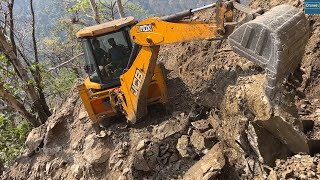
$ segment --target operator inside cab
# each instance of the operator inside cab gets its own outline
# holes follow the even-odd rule
[[[117,31],[119,32],[109,33],[104,35],[91,37],[87,37],[83,42],[86,62],[85,69],[89,76],[91,82],[102,84],[104,87],[109,88],[120,84],[120,77],[124,72],[127,66],[129,59],[132,47],[132,43],[127,31]]]
[[[120,19],[93,26],[87,27],[81,30],[77,34],[78,40],[82,42],[84,52],[85,62],[85,71],[88,75],[86,80],[86,84],[89,89],[95,89],[99,90],[114,87],[120,86],[120,76],[124,73],[126,68],[132,64],[129,61],[130,56],[133,46],[129,33],[131,26],[136,22],[132,16]]]
[[[93,48],[93,52],[96,59],[96,61],[98,66],[103,66],[107,65],[108,61],[108,56],[107,52],[103,50],[100,46],[100,41],[96,39],[93,39],[92,42]]]
[[[126,56],[130,53],[128,53],[128,49],[123,45],[121,44],[117,44],[114,39],[115,38],[111,38],[107,40],[109,41],[108,42],[111,47],[108,51],[109,54],[111,58],[112,64],[116,66],[117,67],[121,68],[125,66],[127,62],[126,60]]]
[[[100,42],[98,39],[94,38],[92,41],[93,50],[93,54],[95,58],[96,62],[96,66],[97,65],[101,74],[101,79],[102,77],[103,81],[109,81],[113,79],[113,69],[108,53],[100,47]],[[99,81],[97,71],[95,71],[90,77],[91,80],[95,82]]]

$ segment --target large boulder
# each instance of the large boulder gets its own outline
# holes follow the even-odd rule
[[[187,116],[183,113],[181,113],[181,114],[175,117],[175,119],[172,119],[161,124],[157,126],[155,126],[152,132],[152,134],[155,139],[162,140],[167,138],[177,133],[182,132],[187,129],[187,128],[189,125],[189,120]]]
[[[84,144],[84,148],[83,152],[84,152],[83,156],[88,163],[93,164],[100,164],[105,162],[109,159],[111,150],[110,149],[102,140],[98,138],[93,134],[90,134],[85,140]]]
[[[206,180],[211,179],[216,177],[224,166],[225,164],[225,160],[223,152],[223,144],[221,143],[217,143],[213,148],[209,150],[207,154],[204,156],[195,164],[188,170],[183,179],[188,180],[192,180],[199,179]]]
[[[28,136],[25,143],[26,146],[30,152],[34,152],[41,144],[42,143],[45,136],[46,131],[46,127],[43,125],[42,125],[38,127],[33,129],[32,130],[28,135]]]

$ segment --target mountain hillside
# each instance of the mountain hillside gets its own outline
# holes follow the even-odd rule
[[[234,53],[226,41],[198,41],[161,46],[159,62],[164,64],[166,70],[169,101],[167,111],[155,107],[149,108],[149,113],[147,117],[133,125],[129,125],[119,119],[106,129],[107,136],[103,138],[95,137],[90,120],[75,89],[71,92],[69,97],[62,105],[57,107],[47,123],[35,129],[29,134],[24,155],[18,158],[12,166],[4,171],[2,179],[133,179],[271,179],[320,179],[319,141],[320,137],[320,103],[319,98],[320,82],[320,15],[307,15],[312,31],[301,66],[301,83],[286,82],[282,101],[279,106],[280,114],[269,116],[269,105],[265,100],[264,89],[266,77],[263,69]],[[291,142],[298,142],[293,139],[280,139],[277,134],[263,128],[256,121],[278,123],[278,119],[273,116],[288,120],[281,124],[279,133],[288,132],[289,136],[306,138],[308,142],[302,141],[294,146],[302,149],[307,146],[310,150],[309,154],[300,154],[293,151]],[[256,0],[249,3],[252,8],[262,7],[267,9],[280,4],[286,3],[303,9],[303,1],[285,0]],[[169,12],[171,6],[184,8],[190,4],[197,6],[206,1],[177,1],[169,0],[166,8],[154,12]],[[215,17],[211,10],[195,15],[194,20],[211,20]],[[161,1],[144,1],[144,6],[150,5],[157,6]]]

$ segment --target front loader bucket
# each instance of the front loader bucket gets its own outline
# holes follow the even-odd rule
[[[272,102],[279,88],[285,77],[286,79],[289,74],[294,72],[301,62],[304,54],[304,50],[309,37],[309,27],[308,22],[304,14],[298,8],[288,5],[281,5],[273,8],[269,11],[253,20],[243,24],[234,31],[229,37],[229,43],[232,47],[233,51],[240,55],[256,63],[266,70],[268,82],[266,89],[266,94]]]

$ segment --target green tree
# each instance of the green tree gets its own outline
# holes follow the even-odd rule
[[[0,115],[0,135],[1,133],[0,140],[0,162],[1,160],[6,164],[4,165],[8,165],[10,164],[14,161],[16,157],[22,153],[27,134],[30,131],[31,127],[30,123],[28,121],[22,120],[17,123],[15,121],[9,120],[13,117],[5,117],[4,115]],[[22,118],[18,116],[14,118]],[[14,116],[16,115],[12,115],[10,116]]]

